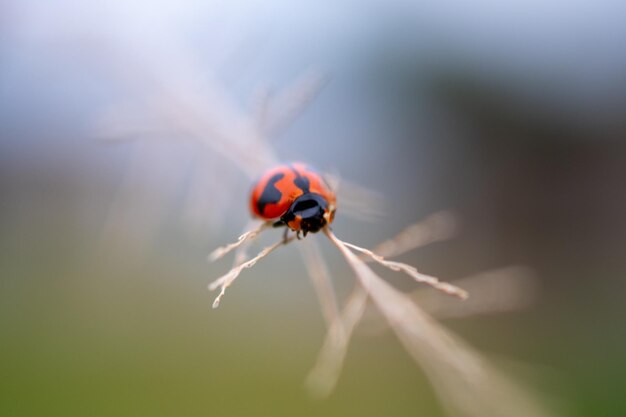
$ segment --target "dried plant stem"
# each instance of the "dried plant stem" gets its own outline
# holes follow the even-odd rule
[[[249,258],[248,253],[248,249],[252,242],[252,239],[249,238],[244,242],[239,245],[235,250],[231,269],[244,262]],[[252,219],[248,221],[243,229],[242,234],[251,229],[256,225],[256,221]]]
[[[335,237],[333,238],[337,240],[344,246],[365,254],[378,263],[394,271],[403,272],[410,276],[418,282],[427,284],[449,295],[457,296],[462,299],[466,299],[469,295],[466,291],[451,284],[443,282],[435,277],[429,276],[418,272],[416,268],[406,264],[398,262],[385,260],[383,257],[376,254],[370,250],[363,248],[347,242],[342,241]]]
[[[383,217],[386,209],[387,202],[383,195],[368,188],[341,177],[336,173],[326,174],[325,178],[329,185],[341,199],[341,210],[344,215],[360,220],[370,222]]]
[[[328,326],[338,320],[339,314],[335,292],[330,277],[326,263],[321,253],[316,240],[310,239],[304,239],[298,246],[308,272],[309,277],[316,292],[321,308],[323,316]]]
[[[264,120],[259,129],[266,137],[275,139],[299,116],[320,92],[329,80],[329,76],[322,72],[311,69],[300,76],[269,101]]]
[[[285,245],[292,241],[295,237],[295,234],[285,239],[281,240],[270,246],[265,248],[257,255],[253,258],[233,268],[226,274],[209,284],[208,288],[212,291],[221,286],[220,294],[216,298],[213,304],[213,308],[217,308],[226,290],[235,280],[244,269],[250,268],[256,264],[256,262],[268,255],[280,246]]]
[[[330,325],[316,364],[307,377],[306,384],[312,394],[316,397],[323,398],[328,396],[334,388],[339,378],[347,351],[348,345],[354,330],[364,314],[367,303],[367,293],[361,285],[357,285],[350,295],[340,316]]]
[[[306,380],[307,386],[315,397],[327,397],[335,387],[341,372],[349,343],[354,330],[362,318],[367,304],[367,294],[361,285],[357,285],[348,298],[340,316],[330,326],[316,363]],[[452,237],[454,219],[451,213],[446,211],[442,211],[434,214],[402,231],[399,235],[382,243],[376,247],[390,257],[430,244],[434,242]],[[364,262],[373,261],[368,255],[364,255]],[[428,295],[433,294],[421,290]],[[373,251],[378,254],[378,250]],[[441,297],[432,297],[438,299]]]
[[[374,303],[385,317],[404,346],[414,359],[426,372],[443,404],[457,415],[472,417],[545,417],[550,415],[537,404],[533,397],[496,371],[470,347],[448,332],[413,303],[409,296],[398,291],[375,274],[365,263],[349,250],[349,246],[337,238],[328,228],[324,232],[343,255],[357,276],[358,280]]]
[[[455,234],[456,228],[456,220],[454,215],[449,211],[440,211],[434,213],[422,220],[407,227],[394,237],[377,245],[372,251],[380,256],[387,258],[399,256],[405,253],[434,242],[450,239]]]
[[[272,96],[272,94],[267,84],[260,84],[253,91],[250,103],[250,117],[259,135],[265,143],[269,143],[269,138],[262,132],[267,121],[268,111]]]
[[[500,313],[521,310],[528,307],[535,301],[537,293],[535,274],[528,267],[518,266],[513,266],[483,272],[454,281],[467,290],[473,295],[466,302],[460,303],[446,297],[439,297],[431,292],[420,289],[411,294],[411,298],[430,314],[440,319],[445,318],[457,318]]]
[[[211,261],[215,261],[221,258],[232,250],[237,248],[247,241],[255,238],[260,233],[271,225],[271,222],[263,222],[258,227],[243,234],[238,238],[236,242],[217,248],[208,255],[208,259]]]

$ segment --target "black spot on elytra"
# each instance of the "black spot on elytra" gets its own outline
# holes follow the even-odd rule
[[[257,202],[257,208],[258,212],[262,214],[266,205],[269,204],[274,204],[279,202],[283,194],[276,188],[275,184],[279,181],[284,177],[284,173],[278,173],[271,177],[268,181],[262,193]]]
[[[304,177],[293,167],[291,167],[292,170],[296,176],[294,180],[294,184],[300,189],[301,189],[303,193],[309,193],[310,191],[310,182],[308,178]]]

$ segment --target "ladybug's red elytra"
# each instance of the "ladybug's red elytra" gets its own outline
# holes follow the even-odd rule
[[[315,233],[333,221],[336,205],[336,196],[319,173],[302,163],[292,163],[275,167],[265,172],[253,186],[250,201],[250,207],[253,214],[265,220],[276,220],[273,226],[277,227],[285,225],[296,232],[301,232],[305,235],[310,232]]]

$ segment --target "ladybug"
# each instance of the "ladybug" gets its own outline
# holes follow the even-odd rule
[[[250,199],[250,209],[254,215],[268,221],[275,220],[274,227],[286,226],[296,232],[299,238],[301,231],[305,237],[309,232],[313,233],[317,232],[333,221],[335,212],[336,196],[323,178],[319,173],[302,163],[292,163],[275,167],[265,172],[253,186]]]

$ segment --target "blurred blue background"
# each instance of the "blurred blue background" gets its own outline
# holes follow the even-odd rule
[[[237,110],[247,111],[256,90],[280,91],[311,68],[330,74],[330,83],[301,116],[272,143],[281,159],[307,161],[382,194],[386,202],[385,215],[368,224],[351,219],[339,209],[334,231],[344,238],[369,248],[436,210],[452,208],[461,218],[458,238],[402,257],[427,273],[451,280],[481,271],[516,264],[530,265],[536,273],[540,290],[532,308],[445,322],[449,326],[568,416],[625,415],[626,343],[623,294],[626,288],[626,5],[606,0],[597,2],[375,2],[152,2],[5,1],[0,4],[0,214],[0,414],[4,416],[213,415],[437,416],[443,413],[427,381],[390,332],[358,332],[336,391],[327,401],[312,401],[301,386],[323,340],[324,326],[314,294],[294,247],[286,247],[241,276],[215,312],[206,284],[226,271],[228,262],[209,265],[204,260],[207,252],[237,236],[247,220],[248,178],[219,155],[160,126],[162,119],[151,113],[154,104],[188,115],[175,99],[208,100],[206,119],[225,123],[220,97]],[[111,110],[149,120],[156,130],[135,141],[108,142],[99,136]],[[324,241],[323,249],[342,298],[354,280],[339,256]],[[415,287],[392,275],[391,282],[407,290]]]

